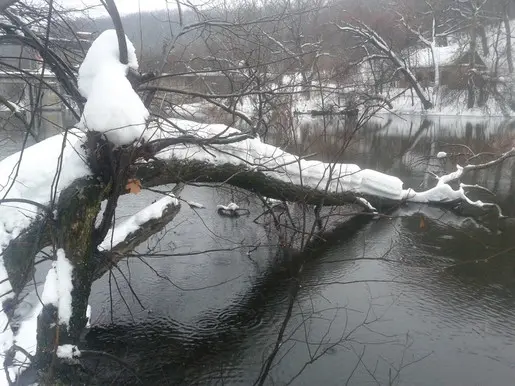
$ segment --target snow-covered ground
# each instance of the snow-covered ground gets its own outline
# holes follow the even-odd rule
[[[382,96],[391,101],[393,109],[383,109],[382,113],[388,111],[397,114],[422,115],[429,116],[448,116],[479,117],[501,117],[506,116],[506,112],[501,107],[493,98],[489,98],[485,106],[481,107],[467,108],[467,94],[466,90],[456,91],[450,91],[444,94],[440,99],[439,103],[431,109],[425,110],[419,98],[408,90],[392,88]],[[432,95],[432,88],[427,88],[427,94]],[[511,116],[515,116],[515,111],[507,111]]]
[[[369,104],[372,108],[368,113],[382,114],[389,113],[400,115],[416,115],[432,117],[438,116],[445,117],[479,117],[477,118],[515,116],[515,111],[503,109],[495,99],[490,97],[485,105],[481,107],[467,108],[467,90],[453,91],[444,91],[436,106],[431,109],[426,110],[415,93],[405,89],[392,88],[379,96],[391,102],[392,108],[375,100],[371,100]],[[355,97],[361,91],[357,89],[345,88],[340,95],[334,90],[328,88],[322,95],[316,91],[311,93],[311,97],[307,98],[301,94],[296,94],[286,103],[278,107],[288,114],[310,114],[314,112],[329,111],[337,113],[347,108],[347,98],[351,101],[357,101]],[[186,119],[193,119],[205,122],[217,108],[207,102],[195,102],[197,103],[179,105],[174,110],[174,116],[182,117]],[[256,116],[258,111],[257,102],[250,97],[244,97],[236,108],[250,117]],[[427,88],[427,94],[432,95],[432,88]]]

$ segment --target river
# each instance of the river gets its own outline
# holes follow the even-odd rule
[[[300,286],[285,332],[265,385],[360,385],[389,384],[412,385],[511,385],[515,376],[515,226],[491,220],[480,221],[459,217],[440,208],[407,205],[388,217],[377,219],[355,232],[344,230],[306,260],[299,281]],[[162,232],[137,249],[143,255],[122,261],[119,270],[96,281],[91,296],[92,326],[83,345],[115,354],[131,365],[144,384],[254,384],[263,367],[264,359],[272,350],[289,307],[291,265],[270,246],[264,229],[251,221],[260,213],[256,200],[230,188],[185,187],[182,197],[205,204],[206,208],[195,210],[184,205],[178,217]],[[447,144],[461,143],[483,153],[515,144],[515,128],[501,121],[482,119],[405,118],[383,116],[375,118],[357,133],[344,154],[337,153],[348,134],[342,121],[306,121],[291,141],[272,134],[270,139],[294,152],[316,153],[318,158],[345,160],[400,176],[408,186],[420,189],[435,184],[427,171],[454,169],[454,162],[433,157],[438,151],[452,152]],[[498,194],[499,202],[506,215],[515,216],[514,165],[510,160],[505,165],[473,175],[468,183],[480,183]],[[123,196],[117,222],[133,213],[158,196],[146,190],[139,195]],[[102,361],[96,369],[114,384],[137,382],[126,369]],[[233,201],[251,210],[251,216],[234,219],[217,216],[215,206]],[[226,249],[207,253],[173,256],[167,255],[210,249]],[[240,245],[259,245],[258,249],[236,248]],[[149,252],[159,255],[142,259]]]

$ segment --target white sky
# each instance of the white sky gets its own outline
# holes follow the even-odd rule
[[[167,4],[167,0],[114,0],[121,15],[122,14],[137,13],[140,11],[152,11],[166,8]],[[94,10],[89,11],[91,16],[106,16],[108,15],[104,8],[101,4],[99,0],[57,0],[59,4],[67,8],[80,8],[94,6],[98,7]],[[175,2],[168,0],[168,6],[171,8],[175,8]]]

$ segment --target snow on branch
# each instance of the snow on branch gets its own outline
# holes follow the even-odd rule
[[[180,144],[169,148],[157,154],[157,158],[168,162],[168,169],[172,165],[178,168],[165,171],[145,169],[146,165],[138,165],[141,169],[141,177],[151,183],[165,183],[176,182],[173,172],[185,179],[189,177],[198,181],[224,182],[258,192],[262,195],[288,201],[304,200],[309,204],[340,205],[347,203],[358,203],[368,210],[373,206],[406,202],[412,202],[434,204],[446,204],[462,202],[487,209],[491,204],[469,200],[462,187],[456,190],[446,183],[456,178],[455,174],[443,179],[441,183],[429,190],[417,192],[412,189],[403,189],[403,183],[399,178],[352,164],[326,163],[313,160],[306,160],[286,152],[274,146],[262,142],[257,138],[247,138],[238,142],[220,143],[205,146],[192,143]],[[170,127],[165,123],[161,128],[161,135],[172,136],[187,132],[205,141],[209,138],[221,138],[221,134],[234,137],[241,135],[241,131],[222,125],[207,125],[183,120],[173,119]],[[466,170],[494,166],[515,153],[510,151],[495,160],[483,165],[468,165]],[[156,173],[161,175],[152,181],[149,176]],[[175,134],[176,127],[181,128]],[[264,176],[259,178],[257,174]]]
[[[356,165],[352,164],[327,163],[303,158],[286,152],[275,146],[264,143],[258,138],[247,138],[237,142],[215,145],[200,146],[192,143],[180,144],[169,148],[156,155],[160,159],[195,160],[220,165],[226,164],[243,165],[250,171],[264,173],[268,176],[287,183],[333,193],[344,192],[382,197],[386,199],[397,200],[402,196],[402,181],[396,177],[388,175],[367,169],[363,170]],[[175,130],[175,126],[179,126],[183,130],[194,133],[197,138],[205,139],[212,138],[220,138],[220,133],[224,133],[223,138],[242,135],[239,130],[222,125],[213,124],[207,125],[177,119],[173,119],[174,126],[169,126],[165,123],[166,135],[180,135]]]
[[[486,169],[497,165],[502,163],[507,159],[515,156],[515,147],[514,147],[507,151],[491,161],[485,163],[477,164],[471,164],[464,166],[456,165],[457,169],[456,171],[446,175],[438,177],[438,185],[447,184],[452,181],[459,180],[465,173],[476,170]]]
[[[99,254],[100,258],[103,263],[98,265],[94,274],[94,278],[99,278],[128,253],[132,251],[140,244],[146,240],[152,235],[162,230],[166,225],[170,223],[179,212],[181,207],[179,201],[172,195],[162,198],[129,218],[109,232],[102,243],[99,246]],[[109,264],[105,263],[108,260]]]
[[[122,243],[129,243],[132,238],[134,237],[135,233],[151,220],[157,220],[162,218],[164,213],[171,209],[175,209],[180,206],[178,200],[172,195],[170,196],[166,196],[145,208],[129,218],[119,225],[114,228],[114,230],[109,231],[104,240],[99,246],[99,249],[108,251],[113,249]]]
[[[76,358],[81,356],[81,353],[77,346],[69,344],[64,344],[66,345],[61,345],[57,347],[56,355],[60,358],[64,358],[69,359]]]
[[[92,44],[79,70],[79,78],[78,82],[80,91],[87,100],[78,128],[90,131],[102,132],[115,146],[128,145],[143,138],[149,113],[139,96],[135,93],[127,76],[129,68],[137,69],[138,65],[134,46],[126,37],[126,44],[128,51],[128,59],[126,64],[120,63],[120,50],[118,43],[117,30],[105,30]]]
[[[27,228],[37,216],[47,211],[46,207],[50,201],[54,190],[60,192],[78,178],[89,175],[90,171],[85,161],[85,155],[80,145],[81,132],[72,130],[65,135],[56,135],[25,149],[6,158],[0,162],[0,252],[14,239]],[[52,182],[57,173],[59,178],[57,187],[53,186]]]

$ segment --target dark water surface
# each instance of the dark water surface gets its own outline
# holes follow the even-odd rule
[[[373,221],[355,233],[344,231],[304,263],[299,292],[266,385],[360,385],[389,384],[414,385],[513,385],[515,381],[515,227],[495,222],[477,222],[434,207],[408,206],[393,213],[392,217]],[[206,209],[194,210],[185,205],[168,229],[138,248],[139,253],[158,253],[158,258],[131,257],[116,270],[95,283],[91,298],[93,328],[85,338],[85,346],[110,352],[126,360],[145,384],[254,384],[273,347],[289,306],[291,265],[271,244],[264,229],[251,221],[261,212],[257,201],[227,189],[186,187],[180,196],[206,205]],[[454,162],[428,157],[446,149],[446,144],[463,143],[477,151],[496,151],[515,145],[515,129],[505,123],[480,119],[464,120],[438,119],[428,123],[419,118],[406,120],[384,117],[375,119],[360,132],[343,155],[337,153],[347,135],[343,123],[303,123],[294,142],[277,135],[270,139],[300,153],[317,153],[318,158],[345,160],[400,176],[410,186],[419,189],[434,185],[427,171],[437,172],[439,168],[454,169]],[[515,215],[513,160],[475,176],[468,182],[478,182],[495,191],[506,214]],[[138,196],[123,197],[118,222],[139,210],[158,195],[144,191]],[[251,210],[251,216],[232,219],[217,216],[215,206],[233,201]],[[185,256],[165,256],[169,254],[216,249],[237,248],[241,243],[250,247]],[[125,369],[113,384],[137,382]],[[121,367],[103,365],[98,370],[114,376]],[[260,245],[255,251],[249,245]],[[492,256],[487,262],[478,261]]]

